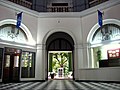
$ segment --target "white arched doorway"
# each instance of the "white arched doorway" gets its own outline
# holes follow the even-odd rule
[[[45,72],[44,73],[46,81],[48,78],[48,73],[45,71],[48,71],[48,65],[47,67],[48,63],[47,65],[48,61],[47,63],[48,57],[47,59],[48,55],[47,57],[48,53],[46,49],[46,43],[48,38],[53,34],[58,32],[62,32],[68,34],[70,37],[71,35],[71,39],[72,38],[74,42],[74,47],[76,45],[76,41],[74,36],[73,33],[69,32],[71,31],[60,29],[56,29],[52,30],[48,32],[43,40],[43,46],[44,44],[43,49],[44,47],[43,53],[45,62],[44,63],[44,68]],[[74,67],[75,65],[74,69],[74,78],[76,78],[75,75],[76,70],[75,69],[78,67],[76,66],[75,66],[76,61],[75,60],[74,62]],[[76,58],[76,48],[74,48],[74,52],[73,50],[74,54],[73,55],[74,61]]]
[[[114,49],[119,49],[120,47],[120,43],[119,45],[120,41],[120,21],[115,19],[105,19],[107,20],[103,20],[103,26],[101,29],[98,24],[94,25],[92,29],[91,29],[89,34],[87,38],[87,42],[89,45],[88,50],[88,54],[89,58],[90,66],[94,68],[98,68],[99,67],[99,63],[100,61],[98,60],[108,60],[108,51]]]
[[[35,52],[31,52],[32,49],[35,48],[36,45],[34,40],[28,28],[22,23],[19,29],[17,28],[16,27],[16,20],[11,19],[8,19],[0,21],[0,47],[1,53],[0,51],[1,55],[0,64],[1,62],[0,67],[0,80],[2,80],[4,82],[10,82],[19,81],[22,79],[20,78],[29,77],[34,77],[34,68],[33,66],[35,65],[34,61],[36,60],[31,57],[35,57]],[[31,66],[33,68],[32,72],[33,72],[32,76],[30,76],[31,72],[31,71],[27,69],[29,68],[30,70]],[[29,74],[23,74],[27,72]],[[29,51],[25,51],[27,50],[29,49]],[[27,65],[26,63],[27,61]],[[26,65],[28,66],[25,66]],[[27,71],[24,71],[25,70]]]

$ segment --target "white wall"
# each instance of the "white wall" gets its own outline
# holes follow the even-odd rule
[[[120,73],[120,67],[109,67],[107,68],[95,68],[97,69],[93,68],[91,68],[87,69],[89,68],[85,69],[79,69],[79,76],[80,74],[79,80],[86,80],[101,81],[120,81],[120,75],[119,77]]]
[[[49,18],[39,18],[38,31],[37,36],[38,34],[38,38],[37,41],[38,39],[37,43],[41,44],[43,40],[43,39],[47,34],[48,33],[51,31],[58,31],[62,30],[66,32],[67,31],[71,32],[75,37],[75,38],[77,42],[78,45],[82,40],[82,37],[80,29],[81,25],[80,27],[80,18],[68,18],[70,17],[65,18],[61,18],[59,17],[55,18],[51,18],[47,17]]]
[[[22,18],[22,22],[30,31],[34,40],[36,41],[37,39],[37,28],[38,18],[36,16],[38,13],[33,11],[29,12],[27,11],[31,11],[26,8],[15,4],[7,1],[1,1],[0,4],[0,20],[11,19],[16,20],[17,18],[16,14],[20,12],[23,12]],[[32,14],[33,12],[34,14]],[[34,15],[35,13],[36,15]]]

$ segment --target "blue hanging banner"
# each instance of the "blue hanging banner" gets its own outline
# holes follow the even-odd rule
[[[17,14],[17,20],[16,27],[19,28],[21,24],[22,18],[22,13],[24,12],[21,12]]]
[[[103,18],[103,15],[102,17],[103,13],[98,10],[98,23],[100,26],[101,28],[103,24],[103,20],[102,22]]]

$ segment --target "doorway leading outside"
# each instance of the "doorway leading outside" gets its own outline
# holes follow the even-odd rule
[[[64,32],[56,32],[52,34],[48,37],[48,38],[46,42],[47,58],[48,56],[47,61],[47,79],[51,79],[49,78],[54,79],[52,78],[57,79],[74,79],[74,56],[73,58],[74,54],[74,41],[70,35]]]
[[[73,79],[73,72],[72,57],[72,51],[49,51],[48,56],[49,57],[48,60],[48,79]]]

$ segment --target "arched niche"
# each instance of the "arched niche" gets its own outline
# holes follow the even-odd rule
[[[10,42],[14,42],[20,44],[35,45],[35,41],[34,41],[30,32],[28,28],[22,23],[21,24],[20,28],[18,28],[20,29],[16,28],[16,20],[11,19],[8,19],[0,21],[0,30],[1,38],[0,36],[1,42],[5,43],[3,42],[9,42],[6,44],[12,43]]]
[[[73,42],[75,43],[71,45],[73,45],[73,53],[74,51],[73,57],[74,61],[75,59],[74,64],[74,75],[73,79],[77,78],[77,73],[76,75],[77,71],[76,69],[77,67],[77,61],[76,57],[77,59],[76,54],[76,39],[73,33],[68,30],[61,28],[55,28],[57,29],[53,29],[49,31],[48,30],[48,34],[47,32],[45,36],[44,36],[42,44],[43,44],[43,55],[44,67],[43,67],[45,71],[45,73],[44,71],[46,81],[48,79],[47,76],[48,78],[48,73],[46,71],[48,68],[47,64],[48,60],[47,62],[48,58],[48,48],[50,44],[50,42],[47,42],[50,37],[56,33],[60,33],[59,32],[66,34],[71,37],[72,41]],[[57,40],[58,39],[53,40],[54,38],[52,40],[56,42]],[[62,38],[64,39],[63,36]],[[64,40],[63,41],[64,43]]]
[[[54,33],[48,37],[46,44],[47,50],[52,50],[56,51],[54,50],[58,51],[56,50],[61,51],[66,51],[64,50],[69,51],[73,51],[74,49],[74,42],[71,36],[64,32],[56,32]]]
[[[71,36],[73,40],[75,45],[76,45],[76,39],[73,33],[70,31],[63,28],[57,28],[55,29],[50,30],[45,36],[44,36],[42,44],[46,44],[46,42],[49,36],[53,34],[54,33],[58,32],[62,32],[66,33]]]
[[[107,51],[113,49],[120,48],[120,22],[119,20],[111,19],[105,19],[107,20],[103,20],[103,26],[100,28],[98,24],[94,25],[92,29],[91,29],[89,34],[88,35],[87,39],[88,47],[88,54],[89,60],[88,59],[89,63],[90,61],[91,67],[99,67],[99,60],[108,60],[108,58]]]
[[[74,49],[74,42],[71,36],[68,34],[64,32],[56,32],[52,34],[48,37],[48,38],[46,42],[46,49],[48,53],[49,58],[48,59],[47,61],[50,63],[50,62],[52,63],[54,59],[53,58],[54,54],[55,55],[54,53],[56,53],[57,56],[62,55],[65,53],[67,58],[69,58],[65,60],[65,58],[63,59],[57,59],[58,61],[61,60],[59,61],[63,60],[62,61],[67,63],[65,64],[64,62],[64,64],[60,62],[59,63],[58,65],[56,62],[57,69],[60,68],[64,68],[65,70],[65,67],[68,71],[69,73],[73,73],[73,77],[70,79],[74,79],[74,60],[73,55],[74,57],[74,51],[73,53]],[[49,67],[49,69],[51,68],[53,64],[49,64],[47,63]],[[59,73],[56,70],[56,68],[53,69],[57,72],[55,73]],[[54,70],[49,70],[49,73],[53,71]],[[64,76],[65,74],[63,76],[63,73],[62,73],[62,77],[66,77]],[[64,57],[62,56],[60,57],[58,58],[60,58]],[[57,78],[58,77],[60,78],[58,74]],[[70,69],[67,69],[68,67]],[[65,78],[70,78],[68,77],[67,77]],[[51,58],[52,56],[52,60]],[[60,63],[60,67],[59,65]],[[49,74],[48,75],[49,77]]]

